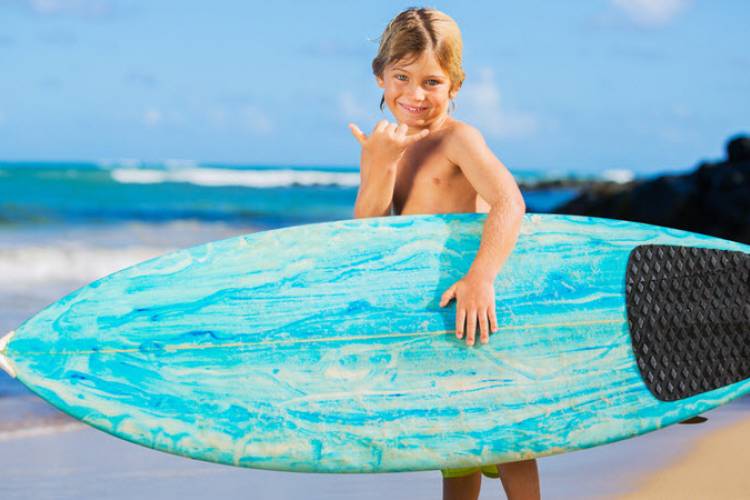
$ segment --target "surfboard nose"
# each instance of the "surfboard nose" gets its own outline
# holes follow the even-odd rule
[[[631,250],[626,273],[626,300],[628,320],[633,348],[643,380],[654,396],[663,401],[676,401],[750,378],[750,254],[736,251],[665,245],[641,245]]]
[[[12,366],[10,359],[6,355],[6,349],[8,344],[16,331],[11,331],[0,339],[0,367],[9,375],[14,378],[16,377],[16,373],[14,368]]]

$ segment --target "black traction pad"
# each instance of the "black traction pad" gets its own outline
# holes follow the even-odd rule
[[[626,276],[626,306],[632,345],[643,380],[656,398],[663,401],[676,401],[750,378],[750,255],[742,252],[663,245],[642,245],[633,249],[629,257]]]

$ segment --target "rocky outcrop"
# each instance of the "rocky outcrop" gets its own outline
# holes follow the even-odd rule
[[[736,136],[727,143],[727,159],[721,162],[701,164],[689,174],[663,175],[652,179],[632,181],[624,184],[602,183],[585,188],[579,196],[555,210],[556,213],[597,216],[653,224],[707,234],[750,244],[750,136]]]

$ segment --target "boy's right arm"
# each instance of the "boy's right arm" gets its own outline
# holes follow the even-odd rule
[[[398,163],[407,147],[418,140],[428,135],[429,131],[425,129],[421,132],[410,136],[406,135],[407,127],[403,125],[390,124],[385,120],[380,120],[368,138],[354,123],[349,125],[351,131],[362,147],[360,163],[360,184],[354,209],[354,218],[360,218],[386,216],[390,215]]]
[[[366,160],[363,157],[360,164],[360,184],[354,208],[354,217],[358,218],[377,217],[390,215],[397,167],[397,164],[393,164],[378,166],[374,168],[370,165],[365,165]]]

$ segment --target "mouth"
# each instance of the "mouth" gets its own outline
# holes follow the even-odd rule
[[[419,114],[423,112],[428,108],[426,107],[421,107],[409,106],[402,103],[398,103],[400,107],[401,107],[408,112],[412,114]]]

